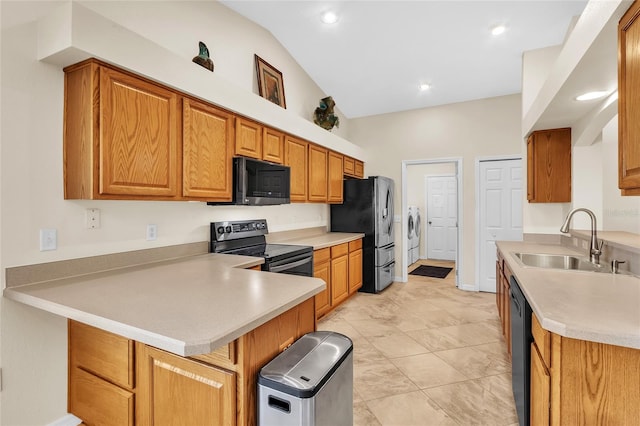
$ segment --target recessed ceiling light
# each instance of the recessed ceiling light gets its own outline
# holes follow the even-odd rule
[[[608,92],[604,91],[595,91],[591,92],[585,93],[576,97],[575,99],[579,101],[584,101],[597,99],[606,96]]]
[[[490,28],[490,30],[492,35],[497,36],[503,34],[506,30],[506,26],[504,25],[496,25]]]
[[[323,13],[321,17],[322,22],[326,24],[333,24],[337,22],[338,21],[338,17],[336,13],[330,11],[326,11],[328,12]]]
[[[425,91],[430,89],[431,87],[431,85],[427,83],[422,83],[419,85],[419,89],[422,91]]]

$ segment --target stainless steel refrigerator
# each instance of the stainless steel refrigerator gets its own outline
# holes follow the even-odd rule
[[[365,234],[363,241],[363,285],[359,291],[371,293],[378,293],[393,282],[395,264],[394,245],[394,196],[394,181],[390,178],[379,176],[374,176],[367,179],[348,179],[344,181],[343,204],[331,204],[331,232],[356,232]]]

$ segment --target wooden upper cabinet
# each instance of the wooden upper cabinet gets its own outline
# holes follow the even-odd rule
[[[344,156],[343,161],[343,171],[345,176],[355,176],[355,159],[352,158],[347,156]]]
[[[618,100],[619,122],[618,154],[619,158],[619,187],[623,195],[640,195],[640,98],[638,94],[640,89],[640,23],[637,19],[640,15],[640,2],[636,1],[630,7],[620,21],[618,28],[618,88],[619,96]]]
[[[290,176],[291,180],[290,189],[290,200],[293,202],[307,202],[307,188],[308,176],[307,167],[308,161],[307,154],[308,142],[286,135],[285,138],[285,149],[284,164],[290,167]]]
[[[263,145],[262,158],[263,160],[279,164],[284,164],[284,134],[268,127],[264,127],[263,132]]]
[[[327,201],[330,203],[343,203],[343,155],[329,150],[328,161],[328,190]]]
[[[528,202],[544,203],[571,202],[571,128],[565,128],[548,130],[536,131],[531,134],[527,141],[527,198]]]
[[[343,168],[344,176],[359,178],[363,178],[364,174],[364,165],[362,161],[346,156],[344,156],[343,163]]]
[[[255,122],[239,117],[236,120],[236,131],[235,154],[239,156],[251,157],[260,160],[262,159],[262,126]]]
[[[358,178],[363,178],[364,176],[364,164],[362,161],[356,160],[355,161],[355,177]]]
[[[65,69],[64,166],[65,180],[65,198],[70,199],[157,199],[172,199],[179,195],[180,169],[178,98],[177,93],[141,78],[106,67],[95,61],[86,61],[80,64]]]
[[[308,195],[308,201],[317,202],[327,202],[328,188],[328,150],[325,148],[311,143],[308,150],[309,160],[308,168],[309,172]]]
[[[233,127],[234,117],[231,113],[191,99],[183,98],[183,197],[205,199],[209,201],[232,201],[232,159],[234,151]]]

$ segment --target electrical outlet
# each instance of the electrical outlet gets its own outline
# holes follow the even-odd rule
[[[40,251],[48,251],[57,249],[57,229],[40,229]]]
[[[147,225],[146,236],[146,240],[149,241],[153,241],[157,239],[157,225],[155,224],[149,224]]]
[[[589,249],[589,244],[586,240],[583,240],[581,241],[582,249]]]
[[[88,229],[95,229],[100,228],[100,210],[95,208],[86,209],[85,216],[85,227]]]

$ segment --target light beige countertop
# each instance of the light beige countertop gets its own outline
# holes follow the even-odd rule
[[[242,269],[262,264],[263,258],[218,254],[202,254],[200,255],[37,283],[6,288],[2,293],[7,298],[132,339],[184,356],[208,353],[226,344],[322,291],[326,284],[320,279]]]
[[[583,250],[578,251],[558,244],[542,244],[518,241],[498,241],[497,245],[544,329],[566,337],[640,349],[640,278],[630,275],[576,271],[570,271],[523,266],[515,259],[514,252],[534,253],[586,255]]]
[[[297,245],[312,246],[314,250],[317,250],[345,243],[364,238],[364,233],[329,232],[323,227],[309,228],[299,230],[280,232],[266,235],[267,242],[271,243],[292,244]]]

